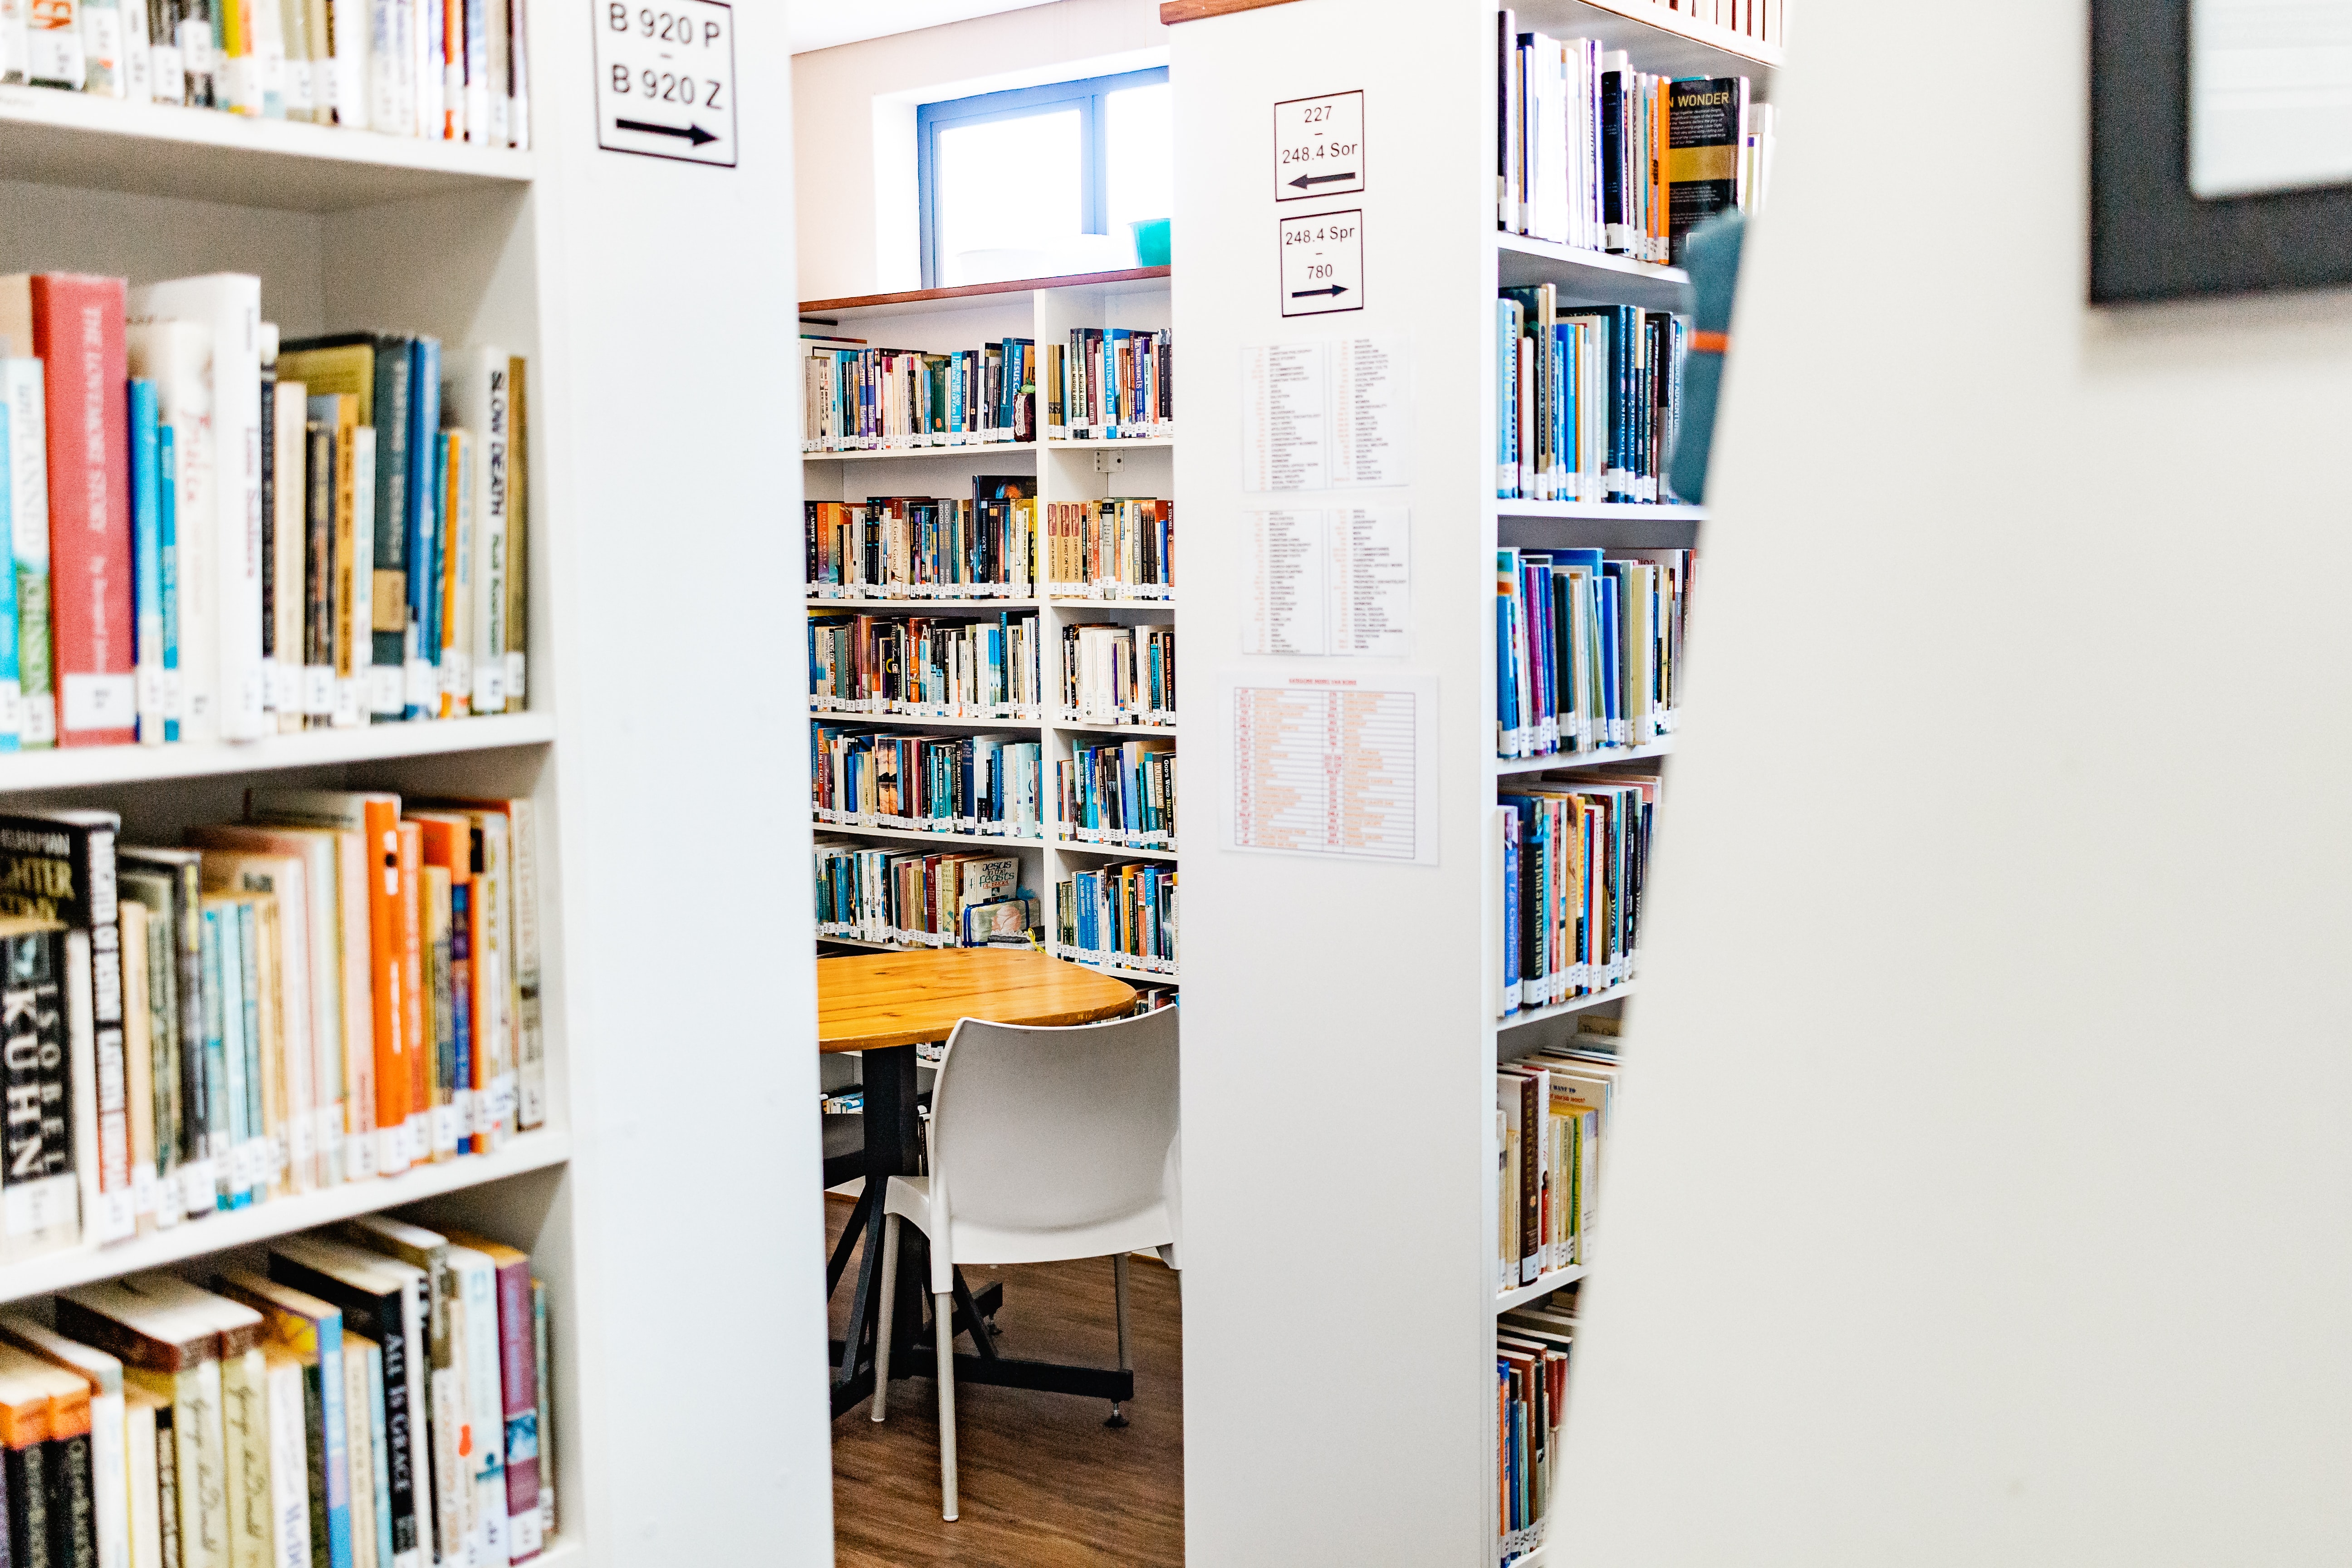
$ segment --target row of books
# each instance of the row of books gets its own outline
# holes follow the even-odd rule
[[[1647,866],[1661,780],[1631,763],[1579,773],[1575,783],[1512,780],[1502,791],[1496,823],[1502,864],[1502,958],[1497,1017],[1610,989],[1635,978]]]
[[[972,498],[874,496],[862,502],[803,501],[809,595],[817,598],[978,598],[1026,596],[1034,593],[1037,482],[1033,476],[975,476]]]
[[[1074,329],[1066,343],[1047,343],[1041,353],[1034,339],[1009,337],[969,350],[932,351],[876,347],[857,339],[805,337],[803,452],[873,451],[1037,442],[1041,394],[1045,439],[1163,438],[1173,435],[1171,339],[1166,330]]]
[[[1654,262],[1681,261],[1684,237],[1693,226],[1727,208],[1758,210],[1772,138],[1772,114],[1744,77],[1671,79],[1633,70],[1628,55],[1594,39],[1515,32],[1514,13],[1500,14],[1499,227],[1558,244]]]
[[[1173,627],[1085,622],[1061,627],[1058,708],[1043,702],[1036,616],[1001,614],[992,620],[862,615],[812,615],[808,624],[809,696],[812,711],[956,719],[1035,720],[1050,710],[1058,721],[1091,725],[1171,727],[1176,722]]]
[[[456,801],[405,809],[397,795],[283,789],[249,791],[247,822],[192,829],[187,848],[121,847],[115,814],[92,809],[0,816],[0,985],[5,985],[7,1095],[40,1114],[9,1120],[0,1178],[0,1262],[173,1226],[214,1214],[493,1150],[546,1119],[539,995],[540,932],[532,804],[527,800]]]
[[[530,83],[525,0],[11,0],[0,7],[0,83],[28,83],[121,100],[194,106],[258,118],[284,119],[500,148],[530,146]]]
[[[1496,1077],[1498,1295],[1535,1282],[1544,1274],[1591,1262],[1601,1157],[1618,1070],[1614,1037],[1579,1034],[1561,1044],[1499,1067]]]
[[[1156,498],[1115,498],[1038,505],[1034,479],[1015,475],[977,477],[973,500],[941,497],[869,497],[866,502],[805,501],[807,582],[812,598],[974,599],[1031,597],[1161,600],[1172,595],[1173,501]]]
[[[919,947],[1027,946],[1037,924],[1037,900],[1019,887],[1019,863],[1015,858],[972,852],[932,852],[896,850],[820,836],[814,849],[818,936]]]
[[[1786,0],[1653,0],[1662,10],[1685,16],[1703,25],[1719,26],[1770,45],[1783,41]]]
[[[1038,616],[1003,613],[992,619],[944,619],[920,616],[811,615],[807,623],[810,704],[814,711],[945,718],[1036,720],[1044,708],[1037,653]],[[1072,700],[1066,678],[1064,706]]]
[[[1062,954],[1080,962],[1172,976],[1178,973],[1178,868],[1162,862],[1109,864],[1076,871],[1055,886],[1056,945]]]
[[[1573,1294],[1563,1290],[1542,1304],[1502,1314],[1496,1323],[1496,1384],[1499,1564],[1516,1562],[1544,1542],[1559,1483],[1575,1321]]]
[[[1583,752],[1649,745],[1675,732],[1696,550],[1643,551],[1612,557],[1597,549],[1518,550],[1497,551],[1496,589],[1497,706],[1496,752],[1503,759]]]
[[[67,1291],[55,1298],[53,1325],[21,1309],[0,1315],[0,1489],[5,1489],[6,1559],[15,1563],[125,1568],[385,1568],[520,1563],[536,1557],[555,1529],[546,1291],[525,1252],[482,1237],[373,1216],[273,1243],[250,1263],[208,1275],[209,1289],[162,1269]]]
[[[1040,836],[1045,805],[1041,742],[986,735],[942,736],[866,731],[818,721],[810,725],[813,806],[815,821],[836,825],[1034,839]]]
[[[1507,499],[1632,503],[1672,502],[1675,499],[1664,477],[1681,416],[1689,332],[1688,322],[1672,314],[1626,306],[1562,306],[1551,283],[1503,290],[1496,305],[1497,497]]]
[[[245,740],[310,727],[508,712],[525,706],[524,363],[495,347],[443,354],[433,338],[345,334],[282,345],[260,317],[259,279],[225,273],[131,289],[119,278],[33,273],[0,279],[0,538],[12,560],[0,577],[0,748]]]
[[[1173,850],[1177,846],[1176,756],[1174,740],[1154,737],[1074,746],[1070,758],[1055,763],[1060,823],[1071,840],[1079,844]]]
[[[873,347],[856,339],[805,338],[803,452],[858,451],[1035,441],[1036,349],[1034,340],[1010,337],[972,349],[941,353]]]
[[[1047,439],[1160,438],[1174,434],[1172,337],[1167,330],[1078,328],[1070,331],[1066,344],[1047,344],[1042,368]]]

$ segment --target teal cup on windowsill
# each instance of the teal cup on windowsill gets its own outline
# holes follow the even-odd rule
[[[1171,266],[1171,219],[1160,218],[1132,222],[1129,226],[1133,233],[1139,266],[1148,268]]]

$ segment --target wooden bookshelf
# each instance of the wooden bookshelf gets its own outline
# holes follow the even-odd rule
[[[802,303],[803,332],[817,331],[816,321],[861,322],[855,335],[898,348],[961,349],[1006,335],[1062,343],[1075,327],[1164,328],[1170,323],[1171,284],[1169,268],[1148,268]],[[804,453],[807,498],[856,501],[869,494],[969,494],[971,475],[997,471],[1036,474],[1041,504],[1122,495],[1174,498],[1176,437],[981,444],[845,453]],[[980,597],[962,599],[883,598],[806,600],[805,614],[885,612],[918,616],[1036,614],[1049,710],[1037,720],[969,719],[808,711],[809,721],[856,726],[1015,734],[1040,741],[1049,812],[1053,811],[1052,764],[1076,746],[1111,740],[1176,737],[1176,728],[1067,718],[1059,713],[1057,656],[1065,626],[1108,620],[1135,625],[1173,623],[1175,598]],[[1040,898],[1052,953],[1076,960],[1055,941],[1056,885],[1074,871],[1117,861],[1178,862],[1176,851],[1078,843],[1050,818],[1038,837],[1015,838],[812,825],[816,835],[836,833],[911,847],[998,848],[1020,857],[1023,884]],[[1179,977],[1106,963],[1088,967],[1167,987]],[[1116,468],[1097,465],[1103,452],[1123,456]],[[1186,519],[1179,507],[1177,560]]]

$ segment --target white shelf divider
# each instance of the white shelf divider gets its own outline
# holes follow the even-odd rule
[[[0,794],[74,788],[423,757],[551,742],[557,726],[551,710],[303,732],[245,742],[56,748],[0,754]]]
[[[1503,1313],[1528,1304],[1585,1277],[1588,1271],[1583,1265],[1570,1265],[1541,1274],[1538,1279],[1497,1295],[1495,1301],[1495,1313],[1498,1317]]]

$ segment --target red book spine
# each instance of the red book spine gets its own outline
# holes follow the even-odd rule
[[[53,662],[59,712],[58,743],[62,746],[133,743],[135,735],[124,279],[94,276],[37,273],[30,281],[35,351],[45,363],[50,507]]]
[[[501,1262],[497,1274],[502,1394],[507,1422],[504,1451],[509,1521],[530,1516],[535,1527],[540,1485],[535,1331],[530,1260],[525,1258]],[[509,1545],[516,1561],[530,1553],[518,1550],[527,1543],[516,1541]]]

